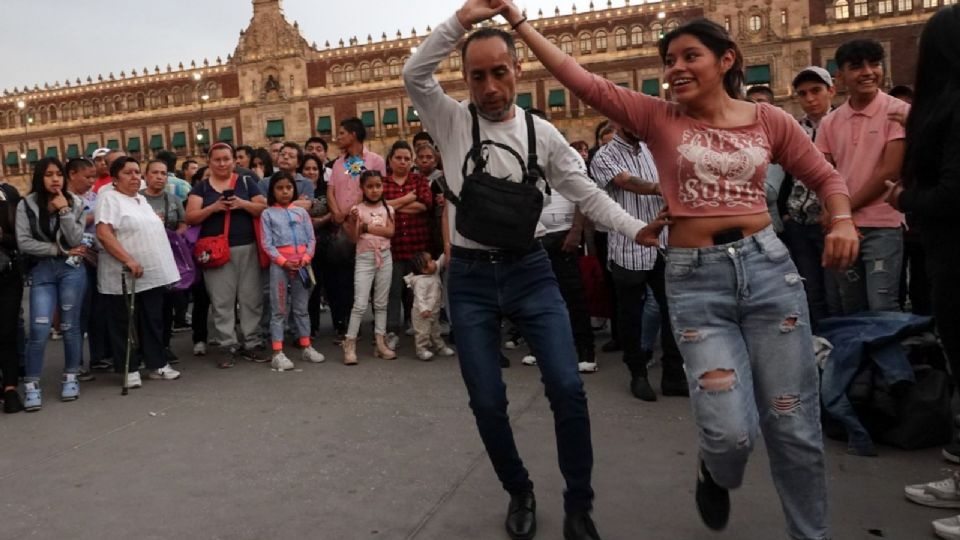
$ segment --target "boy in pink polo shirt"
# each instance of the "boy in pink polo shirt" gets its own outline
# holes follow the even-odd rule
[[[863,236],[859,259],[853,267],[837,276],[843,311],[847,315],[863,311],[899,311],[899,283],[903,252],[903,214],[885,202],[885,180],[897,180],[900,174],[905,146],[905,132],[901,124],[888,117],[895,112],[905,116],[910,108],[907,104],[882,92],[884,49],[876,40],[859,39],[844,43],[836,50],[836,60],[839,67],[838,77],[844,81],[850,95],[848,101],[824,118],[816,137],[816,145],[836,167],[846,181],[851,194],[852,218]],[[835,220],[844,216],[831,216]]]

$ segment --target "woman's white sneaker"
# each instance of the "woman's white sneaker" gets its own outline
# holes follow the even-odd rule
[[[152,380],[174,380],[179,378],[181,374],[172,368],[168,364],[159,369],[149,371],[147,377]]]
[[[198,342],[194,344],[193,351],[193,356],[205,356],[207,351],[205,342]]]
[[[938,537],[947,540],[960,540],[960,515],[947,518],[939,519],[932,522],[935,533]]]
[[[305,347],[302,352],[302,360],[307,362],[316,363],[320,363],[325,361],[324,355],[311,346]]]
[[[127,388],[138,388],[142,387],[142,382],[141,377],[139,372],[133,372],[127,374]]]
[[[923,484],[908,485],[904,489],[904,493],[907,499],[921,505],[937,508],[960,508],[960,473],[954,472],[952,476],[942,480]]]
[[[273,356],[271,362],[271,367],[278,371],[282,371],[293,370],[295,367],[294,363],[282,352],[280,352]]]

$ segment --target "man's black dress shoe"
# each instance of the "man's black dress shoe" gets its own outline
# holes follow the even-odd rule
[[[508,509],[505,525],[506,530],[509,536],[513,540],[530,540],[534,538],[536,531],[536,503],[533,491],[516,494],[512,494]]]
[[[597,530],[588,512],[574,512],[566,515],[564,523],[564,540],[600,540]]]

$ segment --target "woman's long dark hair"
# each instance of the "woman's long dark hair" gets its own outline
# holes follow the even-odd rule
[[[913,101],[906,128],[906,146],[902,177],[906,186],[914,186],[925,179],[933,180],[943,159],[943,142],[952,121],[960,112],[960,28],[960,5],[952,5],[937,12],[926,24],[920,39]]]
[[[50,214],[48,208],[49,201],[51,197],[46,188],[44,182],[45,175],[50,165],[56,166],[59,170],[64,179],[64,184],[61,190],[65,197],[69,206],[73,207],[73,199],[67,192],[65,171],[62,163],[56,157],[47,157],[38,161],[34,167],[31,184],[31,193],[36,194],[36,202],[38,209],[38,224],[42,233],[50,240],[54,240],[54,234],[50,226]]]
[[[254,159],[259,158],[263,164],[264,170],[264,177],[271,177],[274,173],[274,166],[269,151],[262,147],[258,147],[253,151],[250,162],[251,170],[253,167]]]
[[[729,50],[734,51],[734,63],[724,75],[723,84],[728,95],[734,99],[741,99],[743,86],[745,80],[743,56],[736,42],[732,40],[724,27],[708,19],[700,18],[686,23],[666,34],[659,42],[658,47],[661,60],[665,62],[669,45],[673,40],[682,35],[689,35],[695,37],[719,58]]]

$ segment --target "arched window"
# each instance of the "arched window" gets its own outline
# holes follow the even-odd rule
[[[70,105],[70,113],[71,119],[75,121],[79,119],[80,113],[80,108],[78,102],[72,102]]]
[[[569,35],[563,35],[560,40],[560,48],[565,54],[569,55],[573,55],[573,37]]]
[[[460,70],[462,66],[461,56],[459,52],[453,52],[449,58],[450,62],[450,66],[452,70]]]
[[[364,62],[359,65],[360,82],[369,82],[371,78],[371,74],[370,63]]]
[[[579,50],[581,54],[589,54],[592,49],[592,36],[588,33],[584,32],[579,35]]]
[[[607,48],[607,32],[604,30],[598,30],[595,34],[595,46],[598,51],[605,51]]]
[[[383,62],[379,60],[375,60],[372,65],[372,75],[375,80],[381,80],[384,75],[384,66]]]
[[[355,65],[349,64],[344,68],[344,82],[348,84],[353,83],[356,79],[356,70]]]
[[[662,23],[658,22],[653,22],[650,27],[650,33],[652,41],[657,42],[662,38],[663,34],[663,27]]]
[[[160,90],[160,101],[161,107],[165,108],[170,106],[171,102],[170,97],[166,90]]]
[[[57,107],[54,105],[50,105],[48,108],[48,115],[50,122],[57,122],[58,120],[58,114]]]
[[[182,91],[184,104],[187,105],[192,104],[194,101],[198,92],[196,87],[192,85],[185,85]]]
[[[893,12],[893,0],[879,0],[878,5],[878,14],[883,15],[889,14]]]
[[[151,109],[155,109],[160,107],[160,101],[159,94],[152,90],[149,94],[149,105]]]
[[[526,58],[526,49],[523,43],[518,41],[516,44],[516,55],[519,62]]]
[[[331,69],[331,79],[333,84],[341,84],[343,81],[343,74],[341,66],[333,66]]]
[[[834,14],[836,19],[849,19],[849,5],[847,0],[836,0],[834,7]]]
[[[644,43],[643,36],[643,30],[641,26],[634,26],[631,28],[630,39],[630,44],[633,46],[640,46]]]
[[[558,46],[558,41],[556,37],[552,35],[550,36],[547,37],[547,38],[550,43],[555,46]]]
[[[109,98],[105,98],[102,105],[103,107],[103,113],[106,115],[113,115],[113,101]]]
[[[854,0],[854,17],[866,17],[869,13],[868,4],[867,0]]]
[[[218,83],[212,81],[207,84],[206,93],[209,97],[209,101],[220,99],[221,95],[220,87]]]
[[[670,32],[680,27],[680,21],[674,19],[669,21],[668,22],[665,28],[666,32]]]
[[[48,111],[45,107],[41,107],[40,112],[39,119],[40,124],[44,124],[48,123]]]
[[[615,30],[615,47],[618,49],[627,48],[629,41],[628,35],[626,29],[620,27]]]
[[[82,105],[83,107],[83,118],[87,118],[91,117],[93,113],[93,109],[92,105],[90,101],[84,101]]]
[[[762,19],[760,15],[754,14],[749,17],[748,27],[751,32],[759,32],[762,28],[763,24],[762,23]]]
[[[172,101],[174,106],[182,106],[183,102],[183,96],[180,88],[172,88],[171,95]]]
[[[0,129],[6,129],[7,125],[7,115],[0,113]]]
[[[145,110],[146,106],[146,102],[145,97],[143,93],[138,93],[136,96],[136,100],[137,110],[141,111]]]
[[[401,73],[401,64],[399,58],[389,58],[388,61],[388,73],[390,77],[399,77]]]

